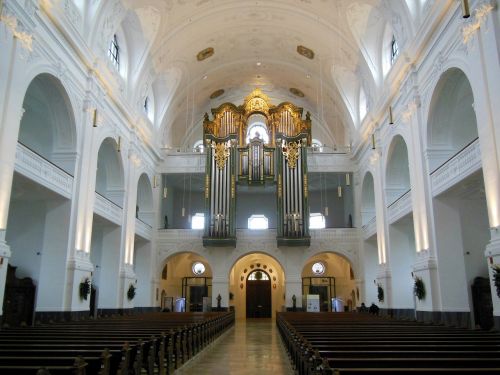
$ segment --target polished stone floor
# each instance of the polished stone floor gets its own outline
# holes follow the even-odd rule
[[[235,326],[225,333],[214,343],[178,370],[175,374],[190,375],[265,375],[293,375],[293,371],[288,357],[276,327],[274,320],[268,319],[237,320]]]

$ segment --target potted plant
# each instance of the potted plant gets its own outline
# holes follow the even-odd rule
[[[89,278],[85,278],[79,285],[79,293],[80,299],[87,300],[89,293],[90,295],[91,289],[91,282]]]
[[[383,289],[381,284],[377,284],[377,295],[379,303],[384,301],[384,289]]]
[[[127,296],[128,300],[133,300],[135,296],[136,292],[136,287],[132,284],[130,284],[127,292]]]
[[[419,299],[417,300],[421,300],[425,299],[426,293],[425,285],[422,279],[423,278],[421,278],[417,276],[414,280],[414,286],[413,291],[414,295]]]

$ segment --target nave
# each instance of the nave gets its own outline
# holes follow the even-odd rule
[[[292,367],[279,335],[274,319],[248,319],[246,320],[236,320],[235,326],[226,332],[198,356],[177,372],[180,375],[208,375],[212,374],[225,375],[230,375],[234,374],[243,375],[259,374],[290,375],[294,374]]]

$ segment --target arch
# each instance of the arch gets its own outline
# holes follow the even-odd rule
[[[237,263],[244,258],[250,255],[263,255],[271,258],[280,266],[283,271],[283,273],[285,269],[281,261],[271,254],[267,252],[263,251],[254,251],[250,250],[248,251],[243,253],[239,255],[236,259],[232,260],[231,264],[229,268],[229,272],[228,277]]]
[[[346,257],[334,252],[327,251],[318,253],[305,260],[301,271],[303,294],[318,294],[320,297],[320,311],[332,311],[331,298],[340,298],[346,305],[351,296],[351,292],[356,286],[352,264]],[[324,273],[320,275],[314,274],[311,267],[318,262],[324,263],[325,269]]]
[[[205,273],[210,272],[208,273],[213,274],[213,268],[209,260],[204,256],[200,253],[193,251],[177,251],[170,254],[159,262],[158,261],[156,272],[157,275],[161,275],[162,271],[168,263],[170,261],[181,255],[184,255],[192,257],[192,259],[198,258],[202,259],[204,263],[207,267]],[[172,267],[169,267],[169,271],[167,275],[173,272]]]
[[[366,172],[363,179],[361,194],[361,205],[362,225],[366,225],[376,214],[375,203],[375,195],[374,180],[372,172]]]
[[[66,89],[58,78],[48,73],[42,73],[35,76],[27,87],[22,104],[24,113],[19,126],[18,141],[38,154],[72,175],[74,174],[76,159],[77,133],[73,108]]]
[[[153,197],[152,186],[149,178],[146,173],[142,173],[138,181],[137,193],[136,208],[136,216],[138,219],[151,226],[153,225],[154,212],[153,203]]]
[[[450,68],[442,74],[434,89],[429,107],[427,133],[427,150],[429,161],[429,170],[433,171],[466,146],[473,141],[478,138],[477,122],[475,112],[473,107],[474,103],[474,98],[471,85],[465,73],[460,68]]]
[[[123,162],[121,158],[120,152],[118,152],[118,145],[114,138],[108,137],[100,144],[98,154],[95,190],[99,194],[108,199],[120,207],[123,207],[124,191],[124,175]]]
[[[411,189],[409,166],[408,151],[407,145],[403,137],[399,135],[394,136],[389,146],[387,156],[385,173],[386,181],[385,190],[386,196],[386,200],[389,205],[409,190]]]

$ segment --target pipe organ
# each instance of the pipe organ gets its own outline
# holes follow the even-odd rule
[[[243,184],[276,186],[277,208],[278,246],[308,245],[310,236],[308,231],[309,213],[307,194],[307,157],[306,148],[311,142],[311,122],[309,113],[302,119],[303,109],[289,103],[282,103],[276,106],[271,104],[269,98],[257,88],[245,100],[243,105],[237,106],[231,103],[225,103],[211,111],[213,120],[206,113],[203,124],[205,148],[207,152],[205,187],[205,232],[203,240],[204,246],[236,246],[235,218],[237,195],[237,185]]]

